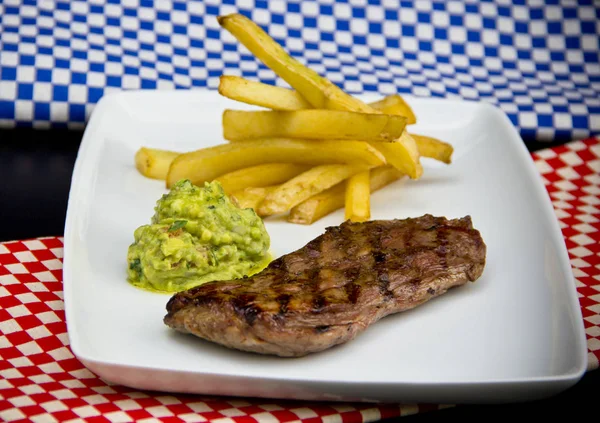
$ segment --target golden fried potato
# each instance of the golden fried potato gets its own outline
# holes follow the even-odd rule
[[[345,203],[346,182],[342,182],[324,191],[309,198],[291,209],[287,221],[300,224],[310,224],[335,211],[343,207]],[[391,166],[382,166],[370,170],[370,192],[372,193],[401,178],[404,174]]]
[[[307,165],[292,163],[266,163],[241,169],[219,176],[216,180],[220,182],[223,188],[226,193],[232,193],[248,187],[265,187],[282,183],[292,178],[309,169],[311,165]]]
[[[138,171],[143,175],[149,178],[165,180],[171,163],[180,153],[171,151],[142,147],[137,152],[135,156],[135,164]]]
[[[329,109],[370,112],[370,108],[361,101],[347,94],[327,79],[322,77],[315,71],[305,66],[285,52],[282,46],[274,40],[256,24],[241,14],[224,15],[217,18],[220,25],[240,41],[250,52],[300,93],[315,109]]]
[[[239,169],[267,163],[280,163],[285,162],[309,165],[318,165],[335,163],[368,166],[377,166],[385,164],[385,159],[381,153],[367,143],[356,141],[340,141],[324,140],[318,142],[280,138],[282,139],[255,140],[237,143],[230,143],[201,149],[177,156],[171,165],[167,177],[167,188],[171,186],[181,179],[190,179],[192,183],[198,185],[207,181],[211,181],[222,175]]]
[[[267,195],[261,204],[258,209],[258,213],[263,216],[282,213],[288,211],[294,206],[305,200],[311,196],[323,191],[357,173],[369,170],[364,166],[356,165],[330,164],[317,166],[289,180]]]
[[[309,109],[294,111],[255,111],[225,110],[223,114],[223,130],[224,138],[231,141],[238,141],[252,139],[284,137],[290,138],[324,140],[322,139],[336,139],[370,141],[392,141],[400,136],[406,127],[406,118],[396,115],[372,114],[323,109]]]
[[[266,185],[280,184],[309,169],[311,165],[306,165],[291,163],[268,163],[237,170],[217,178],[222,184],[226,192],[232,192],[247,187],[254,187]],[[146,147],[141,147],[135,155],[135,166],[141,174],[147,177],[155,179],[166,179],[170,165],[175,158],[182,153]],[[432,137],[415,134],[409,134],[415,140],[421,156],[430,158],[450,164],[453,152],[452,145]]]
[[[308,109],[313,109],[312,105],[305,100],[297,91],[287,88],[272,85],[246,79],[238,76],[222,75],[218,89],[220,94],[231,99],[242,102],[247,104],[259,106],[274,110],[281,110],[290,111]],[[387,114],[401,115],[407,117],[407,124],[412,124],[416,123],[416,117],[412,109],[404,99],[399,94],[393,94],[374,102],[368,103],[368,105],[382,113]]]
[[[363,222],[370,219],[370,171],[365,171],[354,175],[348,179],[345,194],[345,219],[355,222]]]
[[[369,103],[370,106],[379,111],[386,114],[394,114],[403,116],[407,118],[407,124],[416,124],[416,116],[412,109],[404,99],[400,95],[394,94],[385,97],[377,102]]]
[[[221,75],[218,92],[225,97],[238,101],[275,110],[294,111],[292,110],[310,109],[312,107],[298,92],[288,89],[245,79],[237,76],[231,76]]]
[[[415,140],[420,153],[422,156],[432,158],[450,165],[453,152],[453,148],[452,145],[435,138],[423,135],[411,134]]]
[[[423,169],[419,159],[420,156],[417,145],[413,137],[405,130],[402,134],[402,136],[393,143],[376,142],[370,143],[376,148],[383,153],[386,158],[386,161],[397,169],[409,176],[412,179],[418,179],[422,175]],[[406,148],[397,148],[401,145]]]
[[[260,215],[258,212],[258,208],[267,195],[275,190],[279,185],[273,185],[275,186],[259,187],[248,187],[236,191],[231,194],[232,201],[234,201],[241,208],[252,208]]]

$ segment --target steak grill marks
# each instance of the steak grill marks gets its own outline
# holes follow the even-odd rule
[[[299,250],[276,259],[261,273],[240,280],[209,283],[174,295],[167,305],[168,313],[164,320],[167,325],[181,332],[194,334],[210,341],[241,350],[284,356],[299,356],[326,349],[351,340],[370,325],[385,316],[415,307],[455,287],[481,277],[485,264],[486,247],[478,231],[472,228],[470,217],[452,220],[427,215],[414,219],[347,223],[331,228]]]

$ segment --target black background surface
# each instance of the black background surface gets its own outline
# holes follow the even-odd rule
[[[33,238],[43,236],[62,236],[73,167],[83,132],[53,129],[40,131],[23,128],[0,131],[0,241]],[[600,371],[594,371],[585,375],[578,384],[557,396],[540,401],[500,405],[462,405],[448,409],[404,417],[401,421],[443,421],[450,418],[473,420],[484,418],[526,418],[545,419],[561,416],[577,417],[584,416],[593,420],[598,411],[597,404],[600,400]],[[549,143],[530,142],[526,144],[530,151],[554,145]]]

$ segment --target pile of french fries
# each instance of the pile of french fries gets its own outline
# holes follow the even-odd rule
[[[207,181],[218,180],[226,192],[242,207],[252,207],[262,217],[287,213],[287,221],[295,223],[310,224],[344,206],[346,219],[361,221],[370,220],[370,197],[371,193],[405,176],[415,179],[421,178],[423,170],[419,157],[430,157],[449,164],[453,151],[452,145],[433,138],[409,133],[406,126],[416,123],[416,115],[400,95],[390,95],[377,102],[367,104],[345,92],[328,80],[289,56],[280,45],[251,20],[239,14],[218,17],[219,24],[232,34],[257,57],[294,89],[273,86],[235,76],[221,76],[218,92],[229,99],[265,108],[257,111],[225,110],[223,114],[223,136],[229,143],[184,153],[142,147],[136,154],[136,167],[146,177],[165,180],[168,188],[181,179],[189,179],[198,186]]]

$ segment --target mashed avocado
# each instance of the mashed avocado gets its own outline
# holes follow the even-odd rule
[[[177,292],[214,280],[231,280],[255,273],[265,267],[269,260],[270,239],[262,220],[252,209],[241,209],[231,202],[218,182],[205,183],[204,187],[196,187],[188,180],[181,180],[158,201],[150,224],[139,227],[134,233],[134,242],[128,249],[128,280],[134,285],[151,290]]]

